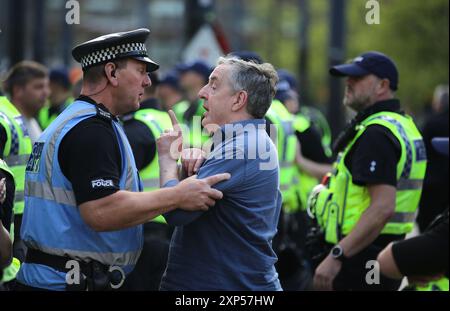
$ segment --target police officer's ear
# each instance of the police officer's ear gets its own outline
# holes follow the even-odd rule
[[[104,69],[105,75],[109,83],[111,83],[112,86],[117,86],[118,84],[118,80],[116,76],[116,68],[117,70],[116,64],[112,63],[113,62],[109,62],[105,65]]]
[[[383,95],[390,92],[390,81],[387,79],[380,79],[380,81],[378,85],[377,92],[380,94],[378,95]]]
[[[248,98],[248,94],[246,91],[242,90],[233,95],[235,96],[235,100],[233,104],[232,105],[231,110],[234,112],[236,112],[242,109],[247,103]]]

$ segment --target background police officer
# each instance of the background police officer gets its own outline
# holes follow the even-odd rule
[[[156,97],[156,90],[159,85],[158,77],[153,71],[150,75],[152,84],[145,89],[143,98],[137,111],[125,115],[121,118],[124,122],[124,129],[131,146],[138,170],[143,183],[144,191],[152,191],[159,188],[159,163],[157,154],[156,139],[166,130],[171,129],[171,121],[167,112],[161,110],[160,103]],[[161,215],[144,225],[144,241],[143,250],[135,269],[128,278],[124,288],[127,290],[159,290],[160,281],[167,263],[170,240],[173,228],[168,226],[163,216]]]
[[[4,271],[3,278],[4,283],[13,281],[19,269],[20,264],[25,258],[26,248],[20,237],[20,231],[24,206],[24,191],[25,169],[32,147],[28,129],[22,112],[35,109],[26,107],[39,107],[40,103],[44,101],[47,93],[46,88],[46,68],[34,62],[21,62],[13,67],[9,72],[5,81],[4,88],[8,96],[0,96],[0,151],[1,157],[8,165],[15,179],[15,194],[7,196],[8,201],[14,202],[14,218],[10,217],[3,223],[8,229],[10,226],[9,220],[13,220],[15,225],[11,227],[11,235],[15,237],[13,246],[15,259],[11,265]],[[7,178],[7,191],[14,189],[14,182],[8,182]]]
[[[15,188],[13,175],[6,163],[0,157],[0,292],[3,288],[2,287],[4,282],[3,271],[11,262],[12,258],[12,241],[10,235],[10,230],[13,214],[14,194]],[[5,280],[10,280],[8,275]]]
[[[38,118],[38,122],[42,129],[47,128],[52,121],[71,103],[75,100],[72,96],[72,89],[71,84],[67,70],[64,68],[57,68],[50,71],[49,77],[49,81],[50,93],[48,103],[39,111]]]
[[[341,152],[336,163],[336,168],[327,185],[317,196],[313,208],[315,215],[325,234],[325,239],[332,250],[315,270],[314,284],[316,289],[326,290],[333,289],[341,290],[352,289],[398,289],[400,282],[381,277],[379,285],[366,283],[366,265],[369,260],[375,260],[380,250],[392,241],[402,239],[413,229],[416,210],[419,202],[426,165],[426,155],[422,137],[411,119],[400,110],[400,101],[394,98],[398,83],[398,73],[394,62],[384,54],[377,52],[367,52],[354,59],[351,63],[333,67],[329,72],[333,75],[347,77],[344,104],[358,113],[347,129],[337,140],[336,149]]]

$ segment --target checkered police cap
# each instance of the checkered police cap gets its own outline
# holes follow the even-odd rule
[[[72,50],[72,54],[75,60],[81,63],[82,69],[85,70],[93,66],[117,59],[124,58],[133,58],[147,63],[147,71],[150,72],[157,70],[160,66],[148,57],[145,42],[150,32],[148,29],[143,28],[136,30],[105,35],[83,43],[77,46]]]

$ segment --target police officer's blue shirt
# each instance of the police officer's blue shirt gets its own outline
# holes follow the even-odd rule
[[[272,248],[272,240],[277,231],[282,200],[279,188],[279,170],[276,148],[266,133],[264,120],[255,119],[225,125],[221,129],[222,136],[219,140],[215,139],[215,147],[198,172],[198,178],[204,178],[215,174],[227,172],[231,174],[231,178],[213,186],[223,192],[224,197],[206,212],[188,212],[181,210],[173,211],[164,215],[169,224],[177,226],[172,237],[167,267],[162,279],[161,290],[282,290],[275,267],[277,258]],[[175,186],[179,181],[171,180],[164,187]]]

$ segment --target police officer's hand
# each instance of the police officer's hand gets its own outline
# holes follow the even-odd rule
[[[169,157],[174,160],[178,160],[179,159],[182,148],[183,139],[182,134],[181,128],[178,123],[178,121],[173,111],[169,109],[169,115],[172,121],[173,129],[169,130],[165,130],[162,134],[157,140],[158,157],[162,158]]]
[[[223,196],[222,192],[211,187],[213,185],[222,181],[227,180],[232,176],[228,173],[223,173],[215,175],[202,179],[197,179],[197,175],[194,175],[182,181],[176,186],[178,195],[179,195],[180,208],[190,211],[203,210],[207,210],[216,203],[214,201],[221,199]]]
[[[203,150],[196,148],[187,148],[182,150],[181,155],[181,159],[182,167],[187,176],[192,176],[192,175],[197,173],[202,164],[205,160],[206,158],[206,154]]]
[[[317,268],[315,272],[313,285],[315,290],[329,291],[333,290],[333,282],[337,275],[341,269],[342,265],[341,261],[335,259],[330,255],[328,255]]]

